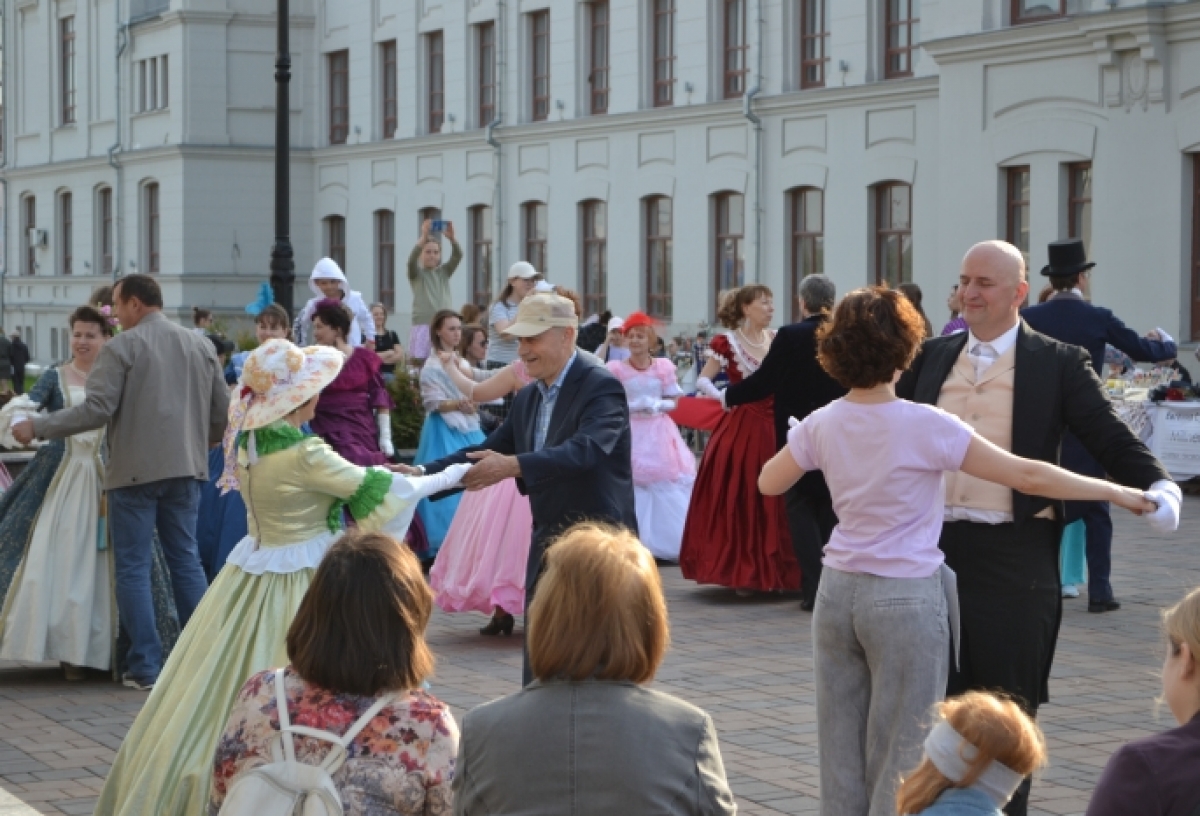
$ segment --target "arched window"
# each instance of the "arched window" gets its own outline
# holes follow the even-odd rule
[[[745,281],[744,271],[744,238],[745,216],[744,195],[737,193],[725,192],[714,195],[714,270],[715,290],[718,302],[720,293],[743,285]]]
[[[912,281],[912,214],[911,185],[900,182],[885,182],[874,187],[875,209],[875,282],[879,284],[886,283],[893,288],[904,282]]]
[[[345,271],[345,248],[346,244],[345,233],[345,218],[338,215],[330,215],[323,220],[324,227],[325,255],[337,263],[341,269]]]
[[[528,202],[522,205],[522,210],[524,233],[524,248],[525,260],[532,264],[539,274],[548,280],[547,257],[548,223],[548,210],[546,204],[539,202]]]
[[[646,311],[651,316],[668,320],[672,317],[673,300],[672,296],[673,222],[672,198],[663,196],[654,196],[644,200],[645,224],[645,251]]]
[[[469,208],[469,237],[471,248],[470,260],[471,264],[470,270],[472,286],[472,302],[484,310],[491,304],[493,272],[492,267],[492,208],[483,204]]]
[[[98,188],[96,192],[95,217],[95,265],[99,275],[112,276],[114,263],[113,248],[113,206],[112,189],[106,186]]]
[[[812,274],[823,274],[823,191],[813,187],[794,188],[788,192],[791,228],[790,259],[790,281],[792,297],[792,319],[797,322],[801,317],[799,310],[798,295],[801,279]]]
[[[580,204],[582,246],[581,247],[582,269],[581,277],[583,306],[585,315],[597,314],[605,310],[607,303],[607,207],[605,202],[597,200],[589,200]]]
[[[376,250],[376,299],[390,310],[395,310],[395,232],[394,213],[389,210],[379,210],[374,213]]]

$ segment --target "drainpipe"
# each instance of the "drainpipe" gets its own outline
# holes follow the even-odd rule
[[[496,130],[502,126],[503,110],[505,65],[505,42],[506,0],[497,0],[496,38],[495,113],[493,120],[486,126],[486,142],[494,150],[494,170],[493,215],[494,221],[493,284],[497,287],[496,292],[502,291],[503,287],[501,283],[506,275],[503,252],[503,241],[505,220],[503,216],[504,202],[502,191],[503,168],[501,143],[496,135]]]
[[[11,149],[11,140],[7,139],[8,124],[12,117],[11,104],[6,112],[0,125],[0,139],[3,139],[4,149],[0,159],[0,216],[0,238],[4,244],[4,250],[0,258],[0,327],[4,324],[6,305],[6,281],[8,268],[9,244],[7,232],[9,203],[7,198],[8,186],[6,174],[8,154]],[[7,86],[11,75],[9,71],[8,31],[9,16],[6,8],[0,10],[0,84]],[[8,92],[11,101],[11,90],[5,87]]]
[[[116,157],[122,150],[121,107],[121,59],[128,41],[128,23],[121,23],[121,0],[114,0],[116,23],[116,44],[114,64],[115,102],[114,123],[115,127],[115,140],[108,150],[108,165],[113,168],[115,176],[113,195],[113,204],[114,254],[111,272],[114,284],[118,278],[123,260],[123,239],[122,210],[123,202],[122,169]]]
[[[762,264],[761,260],[762,238],[762,152],[763,128],[761,119],[753,110],[753,100],[761,92],[763,55],[763,0],[755,0],[755,18],[754,22],[756,63],[753,86],[747,89],[742,98],[742,114],[752,126],[754,139],[754,162],[753,166],[754,194],[752,199],[754,231],[754,255],[753,282],[762,283]]]

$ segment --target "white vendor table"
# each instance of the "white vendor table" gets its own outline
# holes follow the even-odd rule
[[[1152,452],[1162,463],[1175,480],[1184,481],[1200,475],[1200,402],[1138,402],[1115,403],[1119,413],[1146,442]]]

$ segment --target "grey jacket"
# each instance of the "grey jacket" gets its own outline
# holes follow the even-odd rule
[[[208,477],[208,449],[220,441],[226,427],[229,394],[213,345],[207,338],[172,323],[158,311],[146,315],[135,328],[122,332],[105,344],[87,380],[84,404],[35,419],[35,433],[41,438],[61,438],[108,425],[109,460],[104,484],[107,489],[129,487],[183,476],[205,481]]]
[[[453,787],[455,816],[495,814],[530,816],[643,814],[734,815],[737,808],[726,778],[712,719],[698,708],[669,695],[621,681],[536,682],[517,693],[473,709],[463,719]]]

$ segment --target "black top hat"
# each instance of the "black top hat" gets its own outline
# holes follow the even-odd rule
[[[1048,247],[1049,263],[1040,273],[1044,276],[1070,276],[1094,267],[1095,263],[1087,261],[1085,248],[1082,239],[1067,239],[1050,243]]]

